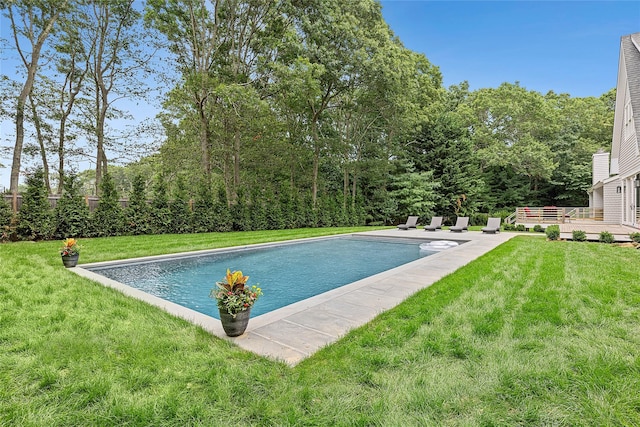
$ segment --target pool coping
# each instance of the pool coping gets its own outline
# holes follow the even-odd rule
[[[85,269],[89,267],[208,254],[232,249],[239,250],[338,237],[337,235],[209,250],[79,265],[69,270],[81,276],[117,290],[126,295],[146,302],[201,327],[217,337],[233,342],[243,349],[284,362],[292,367],[322,348],[336,341],[353,329],[365,324],[381,313],[394,307],[416,292],[429,286],[518,234],[512,233],[486,234],[479,232],[452,233],[448,231],[426,232],[422,229],[414,230],[389,229],[348,234],[360,236],[466,241],[460,245],[408,263],[273,311],[251,318],[246,332],[239,337],[231,338],[226,336],[218,319],[152,295]]]

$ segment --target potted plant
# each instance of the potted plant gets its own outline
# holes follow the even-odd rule
[[[262,294],[262,290],[256,284],[249,288],[246,284],[250,276],[244,276],[240,270],[231,272],[228,268],[224,280],[216,283],[216,287],[211,290],[210,297],[216,299],[223,328],[228,336],[235,337],[243,334],[248,324],[251,308],[256,301]]]
[[[63,241],[63,245],[60,250],[61,255],[63,263],[66,268],[75,267],[79,259],[80,247],[77,240],[73,238],[68,238]]]

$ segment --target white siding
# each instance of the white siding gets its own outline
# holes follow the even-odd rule
[[[604,217],[603,222],[611,224],[620,224],[622,217],[622,193],[617,193],[616,187],[621,184],[618,180],[605,185],[603,188],[604,196]]]
[[[620,146],[619,167],[621,176],[628,176],[640,173],[640,157],[638,149],[638,142],[637,135],[633,121],[629,121],[618,129],[619,135],[614,135],[614,139],[619,138],[621,142]],[[629,90],[627,85],[625,85],[624,105],[628,103],[629,95]],[[619,112],[624,115],[624,110]]]
[[[599,182],[603,181],[609,177],[609,153],[602,153],[598,152],[592,156],[592,186]]]

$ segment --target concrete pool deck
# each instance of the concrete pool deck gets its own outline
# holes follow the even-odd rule
[[[448,231],[426,232],[422,229],[408,231],[391,229],[353,234],[366,236],[414,238],[428,240],[458,240],[466,243],[423,258],[262,315],[251,318],[246,332],[240,337],[230,338],[225,335],[219,320],[120,283],[83,268],[92,265],[104,265],[109,263],[85,264],[70,270],[82,276],[116,289],[128,295],[156,306],[174,315],[200,326],[214,335],[232,342],[242,348],[260,355],[283,361],[292,366],[324,347],[338,340],[350,330],[365,324],[381,313],[397,305],[414,293],[425,288],[515,236],[517,233],[486,234],[479,232],[452,233]]]

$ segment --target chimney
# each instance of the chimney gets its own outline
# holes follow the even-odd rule
[[[592,185],[593,185],[610,177],[609,169],[609,153],[599,149],[597,153],[592,156]]]

